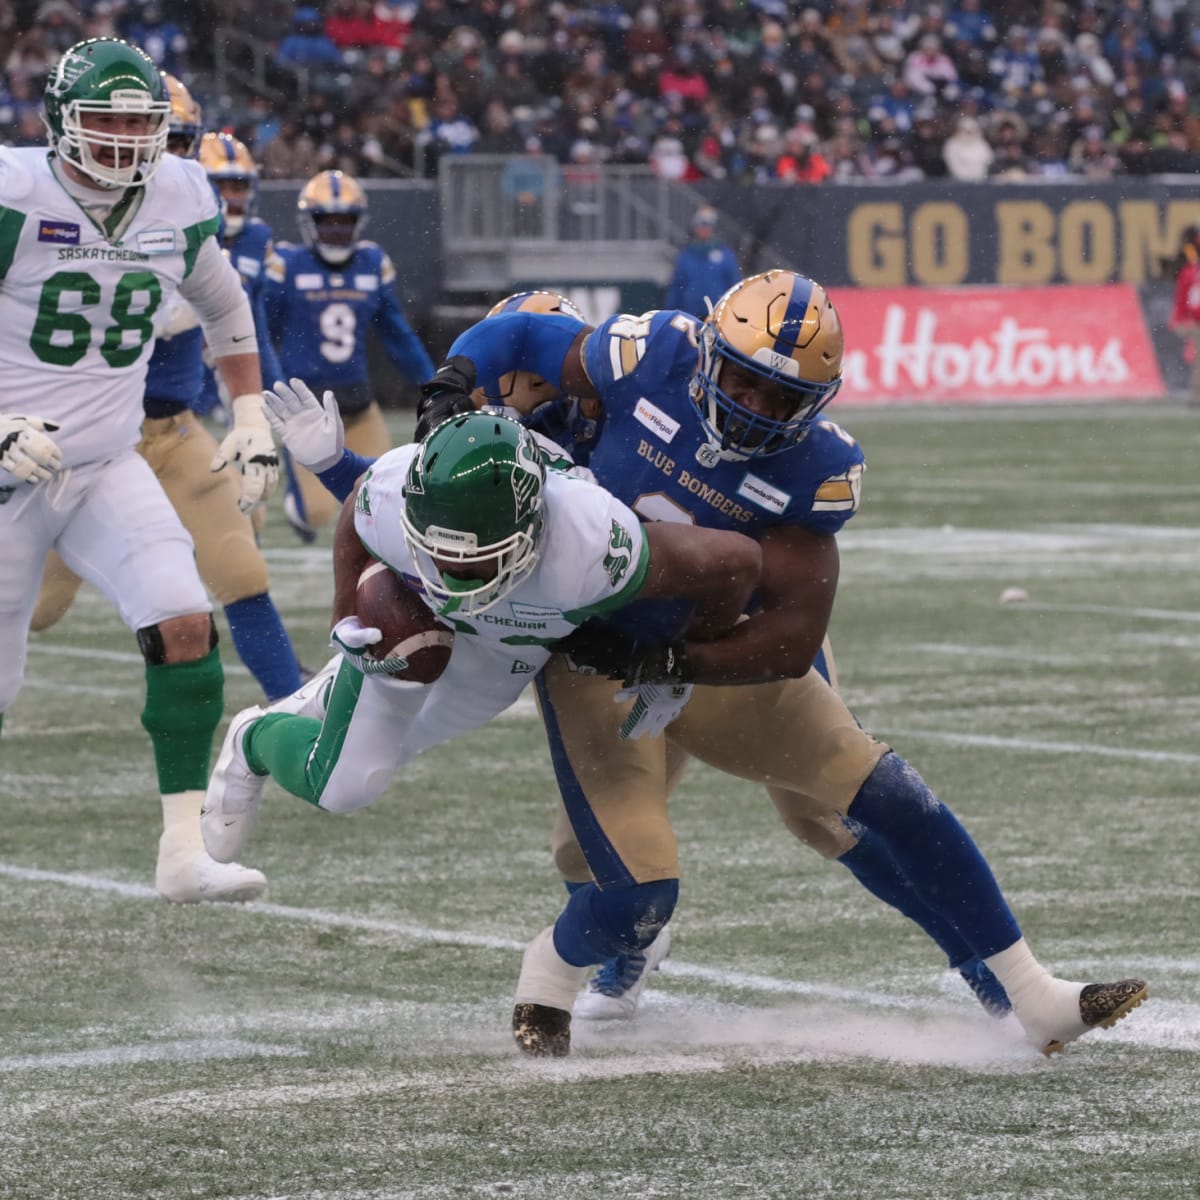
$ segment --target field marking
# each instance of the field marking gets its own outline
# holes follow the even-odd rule
[[[176,1041],[96,1048],[88,1050],[17,1056],[0,1059],[0,1075],[19,1071],[64,1068],[91,1068],[109,1066],[121,1066],[151,1062],[196,1062],[208,1060],[270,1056],[277,1057],[302,1057],[308,1053],[304,1048],[229,1039]]]
[[[1043,753],[1078,754],[1123,760],[1192,765],[1200,764],[1200,754],[1115,747],[1085,743],[1046,741],[975,734],[891,727],[876,730],[880,737],[913,738],[966,747],[979,747]]]

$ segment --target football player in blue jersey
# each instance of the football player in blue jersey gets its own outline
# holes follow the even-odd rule
[[[863,730],[814,665],[825,637],[838,577],[837,532],[858,508],[865,457],[853,436],[819,415],[840,386],[843,338],[837,312],[819,283],[778,269],[746,279],[727,292],[704,323],[678,310],[615,316],[593,329],[566,315],[508,312],[476,324],[453,344],[450,357],[422,390],[418,435],[471,405],[476,384],[493,396],[504,373],[524,369],[558,387],[561,406],[599,401],[604,413],[587,461],[599,481],[647,520],[683,521],[745,532],[759,540],[765,560],[757,604],[737,630],[717,644],[681,640],[685,612],[662,605],[631,609],[554,655],[536,682],[562,798],[554,855],[572,895],[558,920],[534,939],[524,957],[512,1023],[518,1046],[534,1056],[569,1052],[571,1009],[591,965],[645,954],[665,927],[677,900],[679,869],[666,801],[689,756],[766,787],[789,830],[847,867],[870,891],[920,924],[990,1006],[1014,1011],[1031,1042],[1049,1055],[1093,1028],[1111,1026],[1149,993],[1142,979],[1084,984],[1056,978],[1036,960],[984,857],[952,812],[898,754]],[[365,463],[333,452],[332,413],[307,415],[308,430],[326,425],[322,451],[303,453],[333,490],[343,492]],[[619,688],[659,688],[657,737],[621,739],[625,707],[612,703]]]
[[[270,701],[289,694],[299,688],[301,681],[294,648],[269,591],[268,568],[257,545],[250,517],[239,509],[237,480],[225,471],[213,473],[210,467],[218,448],[215,440],[197,418],[196,410],[204,383],[203,333],[194,310],[178,295],[167,308],[148,367],[144,388],[144,419],[139,452],[147,459],[195,543],[196,560],[202,580],[223,607],[235,649]],[[47,560],[30,629],[36,632],[49,628],[66,614],[82,582],[53,551]],[[201,139],[201,109],[183,83],[164,72],[171,107],[167,152],[194,159]],[[264,340],[260,332],[260,355],[265,379],[274,380]],[[203,142],[228,135],[205,134]]]
[[[300,377],[318,393],[335,388],[349,447],[362,455],[377,457],[389,449],[390,439],[369,379],[366,348],[368,329],[374,330],[394,366],[415,385],[432,375],[434,364],[405,317],[395,292],[396,270],[390,258],[378,244],[361,238],[368,218],[366,193],[356,180],[341,171],[326,170],[307,181],[298,198],[298,225],[303,245],[280,243],[267,263],[265,297],[270,332],[278,350],[284,378]],[[309,542],[333,516],[337,506],[309,472],[289,469],[285,511],[297,534]]]
[[[256,162],[244,143],[227,133],[209,132],[199,142],[198,157],[217,196],[222,218],[219,240],[240,276],[251,302],[259,344],[264,382],[283,378],[277,354],[271,342],[263,301],[266,262],[273,250],[273,235],[270,226],[256,214],[259,175]],[[206,367],[204,391],[192,410],[204,414],[218,410],[221,403],[216,375]]]

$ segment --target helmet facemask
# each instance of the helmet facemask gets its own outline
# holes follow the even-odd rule
[[[330,265],[342,265],[352,258],[368,221],[366,194],[356,180],[340,171],[326,170],[311,178],[301,191],[297,207],[297,221],[302,240],[317,256]]]

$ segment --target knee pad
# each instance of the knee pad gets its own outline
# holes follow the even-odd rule
[[[165,643],[158,624],[137,629],[136,636],[139,649],[147,666],[158,666],[167,665]],[[206,653],[210,653],[218,646],[219,637],[215,621],[210,613],[209,620],[209,640]]]
[[[556,950],[564,960],[575,965],[587,965],[619,955],[637,952],[651,943],[671,917],[678,898],[679,879],[668,879],[625,887],[611,887],[603,891],[594,884],[581,885],[573,891],[566,908],[555,925],[554,940]]]

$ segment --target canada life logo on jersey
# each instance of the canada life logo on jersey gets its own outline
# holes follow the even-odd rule
[[[78,245],[80,241],[80,226],[74,223],[42,219],[39,223],[37,241],[45,243],[64,245]]]

